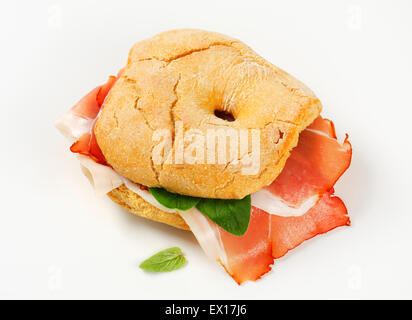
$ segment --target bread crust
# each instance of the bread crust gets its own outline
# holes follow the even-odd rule
[[[242,42],[217,33],[186,29],[165,32],[135,44],[130,52],[127,65],[107,98],[95,128],[97,141],[108,163],[118,172],[134,182],[151,187],[162,187],[175,193],[208,198],[242,198],[270,184],[282,170],[292,148],[297,145],[299,133],[320,114],[321,104],[312,91],[295,78],[263,59]],[[152,141],[153,131],[167,128],[175,135],[175,121],[183,121],[184,130],[197,129],[204,133],[211,128],[260,129],[260,170],[254,175],[241,174],[241,163],[215,164],[154,164],[151,153],[157,142]],[[237,119],[231,123],[214,116],[215,109],[230,111]],[[167,158],[171,160],[176,149],[175,136],[173,136],[172,149]]]
[[[146,201],[137,194],[130,190],[125,185],[121,185],[121,186],[115,189],[108,193],[109,198],[116,203],[128,211],[136,215],[155,221],[164,223],[175,227],[180,229],[187,230],[191,230],[188,226],[178,213],[173,213],[165,212],[155,207]]]

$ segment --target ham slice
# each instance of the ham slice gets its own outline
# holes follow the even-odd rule
[[[94,125],[100,111],[109,92],[117,79],[115,76],[110,76],[106,83],[97,87],[91,91],[85,96],[68,112],[55,122],[55,126],[65,135],[75,140],[70,149],[72,152],[87,156],[96,162],[107,166],[107,164],[103,154],[98,146],[94,132]]]
[[[270,229],[272,216],[264,211],[252,206],[251,218],[247,232],[242,236],[238,237],[227,232],[219,227],[220,234],[227,258],[227,265],[222,264],[226,270],[233,278],[236,282],[240,284],[247,280],[254,281],[258,279],[264,274],[271,270],[271,264],[273,264],[272,250],[271,231]]]
[[[225,252],[227,264],[223,264],[221,260],[217,259],[237,283],[240,284],[246,281],[255,281],[270,270],[274,260],[283,256],[290,250],[296,247],[304,241],[340,226],[349,225],[350,223],[346,208],[342,201],[337,197],[331,196],[331,193],[325,193],[321,200],[305,214],[299,217],[282,217],[270,214],[255,207],[252,208],[250,225],[246,234],[240,237],[235,236],[219,228],[220,234],[218,235],[222,241]]]
[[[103,154],[99,146],[98,146],[96,138],[94,132],[94,126],[91,131],[86,133],[79,138],[75,143],[73,143],[70,149],[73,153],[78,153],[87,156],[96,162],[105,165],[107,164]]]
[[[272,253],[274,259],[280,258],[290,250],[296,247],[303,242],[319,234],[325,233],[337,227],[341,226],[350,225],[350,220],[347,214],[347,210],[343,202],[340,198],[333,196],[333,189],[324,194],[318,203],[302,216],[298,217],[282,217],[271,215],[271,231]]]
[[[337,141],[335,131],[331,121],[318,117],[313,124],[301,133],[298,145],[292,152],[281,174],[271,185],[252,195],[252,208],[250,225],[245,235],[238,237],[230,234],[218,227],[219,232],[207,235],[196,234],[200,232],[207,233],[205,229],[199,231],[193,220],[185,220],[203,247],[211,246],[212,240],[207,244],[201,242],[211,238],[219,238],[224,250],[225,264],[220,257],[216,258],[239,285],[248,280],[255,281],[270,270],[274,260],[281,257],[304,241],[340,226],[350,225],[350,220],[347,214],[347,210],[342,200],[334,195],[333,185],[350,165],[352,149],[347,136],[342,144]],[[270,208],[270,214],[261,208]],[[279,210],[280,214],[276,214],[275,210]]]
[[[231,271],[231,275],[239,284],[247,280],[255,280],[265,273],[274,260],[281,257],[304,241],[340,226],[350,225],[350,220],[347,214],[347,210],[343,202],[340,198],[333,196],[333,186],[350,165],[352,150],[347,136],[342,144],[338,142],[333,124],[330,120],[319,117],[308,128],[301,133],[298,145],[291,153],[282,172],[276,180],[269,186],[265,190],[268,202],[280,199],[294,209],[314,197],[318,197],[319,201],[302,215],[286,217],[252,209],[252,218],[256,212],[270,220],[270,226],[265,229],[263,224],[256,230],[254,236],[252,229],[238,240],[232,235],[222,236],[223,242],[229,262],[234,265],[224,267]],[[255,244],[253,248],[245,248],[243,254],[239,253],[240,249],[232,243],[236,242],[240,244],[246,242]],[[267,229],[271,230],[267,247],[261,243],[266,237]],[[264,234],[259,242],[255,240],[260,232]],[[241,267],[250,264],[254,265],[255,269]],[[271,253],[267,254],[270,246]],[[257,256],[261,257],[256,261]]]
[[[320,198],[323,194],[330,189],[349,166],[351,159],[351,147],[347,135],[342,145],[337,141],[334,127],[331,121],[318,117],[311,125],[300,134],[298,146],[292,151],[281,173],[273,183],[264,189],[276,197],[281,199],[292,207],[298,206],[313,196]]]
[[[94,125],[100,111],[109,92],[120,75],[122,70],[116,76],[110,76],[106,83],[93,89],[87,94],[74,106],[55,121],[55,126],[72,144],[70,148],[71,151],[78,154],[78,158],[83,172],[89,180],[95,190],[97,195],[103,195],[118,187],[124,183],[124,178],[113,170],[107,163],[94,135]]]

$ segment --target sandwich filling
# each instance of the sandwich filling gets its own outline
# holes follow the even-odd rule
[[[274,260],[281,257],[304,241],[338,227],[351,224],[346,208],[341,199],[335,196],[333,186],[350,165],[352,150],[347,136],[341,144],[337,139],[333,123],[326,119],[319,117],[300,134],[298,144],[292,151],[281,174],[268,186],[252,194],[250,220],[246,233],[241,236],[231,234],[212,221],[195,207],[185,211],[167,208],[158,201],[147,188],[131,181],[114,171],[106,161],[97,143],[94,133],[94,125],[107,95],[117,78],[111,75],[107,83],[94,89],[78,102],[75,106],[56,121],[55,126],[72,142],[71,151],[77,154],[84,173],[89,179],[98,194],[105,194],[123,184],[153,206],[165,212],[178,212],[188,225],[206,254],[212,259],[219,261],[228,273],[240,284],[248,280],[256,280],[270,270]]]

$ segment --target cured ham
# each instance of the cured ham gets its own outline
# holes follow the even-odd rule
[[[220,234],[227,258],[227,265],[224,266],[227,272],[233,277],[236,282],[240,284],[247,280],[254,281],[258,279],[264,274],[271,270],[271,264],[273,264],[271,233],[271,215],[255,207],[252,207],[251,218],[247,232],[241,237],[235,236],[227,232],[219,227]]]
[[[350,220],[347,214],[347,210],[343,202],[340,198],[333,196],[333,186],[350,165],[352,150],[347,136],[342,144],[338,142],[333,124],[330,120],[319,117],[308,128],[301,133],[298,145],[291,153],[282,172],[276,180],[264,190],[268,201],[280,201],[290,206],[292,211],[296,210],[296,206],[306,202],[315,196],[319,198],[315,205],[307,209],[304,214],[297,216],[283,216],[260,211],[260,215],[267,216],[270,221],[270,239],[266,247],[260,243],[256,242],[253,248],[245,248],[243,254],[239,254],[239,247],[234,246],[233,241],[241,244],[246,241],[252,242],[259,234],[252,236],[249,232],[240,238],[250,238],[235,240],[232,235],[226,235],[222,237],[229,263],[233,261],[233,266],[225,267],[230,271],[233,278],[239,283],[249,280],[255,280],[265,273],[267,269],[262,261],[266,261],[268,267],[276,259],[281,257],[304,241],[340,226],[350,225]],[[241,267],[255,261],[255,256],[262,256],[255,273],[251,273],[251,269]],[[263,225],[256,232],[266,234],[266,230]],[[268,250],[269,245],[272,251],[269,257]],[[252,214],[256,212],[256,208],[252,208]],[[239,265],[238,260],[242,261]]]
[[[225,269],[239,285],[248,280],[255,281],[270,270],[274,260],[281,257],[304,241],[338,227],[351,224],[343,201],[334,195],[333,185],[350,165],[352,149],[347,136],[342,144],[338,142],[333,123],[329,120],[318,117],[310,126],[301,133],[297,147],[293,149],[282,172],[271,185],[253,194],[250,224],[246,233],[240,237],[230,234],[212,222],[195,208],[179,213],[189,226],[203,249],[209,257],[220,262]],[[73,142],[71,151],[78,154],[83,170],[98,194],[104,194],[123,184],[156,207],[167,212],[171,211],[159,204],[145,187],[135,184],[118,174],[107,164],[95,138],[93,130],[95,121],[107,95],[117,78],[111,75],[107,83],[94,89],[82,99],[68,112],[55,122],[56,127]]]
[[[271,231],[272,253],[274,259],[280,258],[290,250],[296,247],[303,242],[319,234],[325,233],[337,227],[341,226],[350,225],[350,220],[347,214],[347,210],[343,202],[339,197],[333,196],[333,189],[324,194],[318,203],[305,214],[299,217],[280,217],[275,215],[271,215]]]
[[[70,149],[74,153],[78,153],[89,157],[96,162],[105,165],[107,164],[103,154],[98,146],[94,132],[94,124],[107,95],[116,81],[118,79],[114,76],[110,76],[106,83],[97,87],[91,91],[84,97],[67,113],[60,118],[55,124],[65,135],[70,137],[75,140]],[[82,124],[79,129],[79,123]]]
[[[253,206],[250,225],[246,234],[240,237],[235,236],[227,232],[219,227],[219,236],[222,241],[225,252],[227,264],[223,264],[221,260],[218,259],[226,270],[238,284],[248,281],[255,281],[270,270],[274,260],[283,256],[290,250],[296,247],[303,242],[319,234],[324,233],[340,226],[349,225],[350,223],[346,208],[340,198],[332,196],[330,193],[325,193],[321,200],[304,215],[297,217],[282,217],[270,214]]]
[[[224,249],[225,264],[219,256],[215,257],[238,284],[249,280],[254,281],[270,270],[275,258],[279,258],[303,242],[315,236],[329,231],[340,226],[350,225],[350,220],[347,214],[347,210],[342,200],[334,195],[333,187],[335,183],[348,167],[351,160],[351,147],[347,136],[342,144],[337,141],[335,131],[331,121],[318,117],[312,125],[302,132],[297,147],[293,149],[280,176],[268,187],[252,195],[252,209],[250,225],[245,235],[239,237],[229,234],[218,226],[219,234],[197,235],[196,232],[207,232],[207,230],[198,231],[193,220],[185,220],[200,242],[212,237],[219,238]],[[262,209],[263,206],[271,209],[270,213]],[[214,242],[200,244],[204,247]],[[281,214],[276,214],[277,208]]]
[[[94,132],[94,128],[92,128],[91,132],[88,132],[81,136],[69,149],[74,153],[78,153],[89,157],[96,162],[102,164],[106,165],[106,161],[102,152],[98,145]]]
[[[219,262],[238,284],[248,281],[255,281],[270,270],[274,260],[279,258],[303,242],[319,234],[325,233],[340,226],[350,225],[350,220],[345,206],[341,199],[332,195],[332,191],[324,194],[320,201],[305,214],[298,217],[282,217],[271,214],[252,206],[250,225],[245,235],[240,237],[232,235],[219,227],[194,208],[189,212],[180,213],[193,232],[208,257]]]
[[[337,141],[334,127],[331,121],[318,117],[311,125],[300,134],[298,146],[292,150],[291,154],[287,161],[283,170],[273,183],[263,189],[269,192],[276,197],[281,199],[293,207],[298,206],[313,196],[320,198],[323,194],[330,189],[349,166],[351,159],[351,147],[347,135],[342,145]]]
[[[107,163],[94,135],[94,125],[100,111],[109,92],[120,75],[121,69],[117,76],[110,76],[106,83],[93,89],[87,94],[75,105],[71,109],[56,120],[55,125],[60,132],[70,141],[73,142],[70,148],[71,151],[78,154],[78,158],[83,172],[90,182],[98,195],[103,195],[118,187],[124,183],[124,178],[113,170]]]

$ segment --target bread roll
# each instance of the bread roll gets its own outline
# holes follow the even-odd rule
[[[108,196],[116,203],[128,211],[134,214],[145,218],[164,223],[185,230],[190,230],[188,226],[179,214],[175,213],[165,212],[155,207],[141,198],[140,196],[129,189],[124,185],[123,185],[108,193]]]
[[[135,44],[130,52],[127,65],[107,98],[95,127],[97,141],[108,163],[120,174],[137,183],[151,187],[161,187],[176,193],[207,198],[239,199],[254,192],[271,183],[282,170],[291,150],[297,144],[299,133],[317,117],[321,110],[321,104],[312,91],[295,78],[263,59],[242,42],[217,33],[185,29],[165,32]],[[210,164],[206,163],[182,164],[176,163],[174,156],[177,151],[177,130],[176,125],[180,121],[185,132],[195,129],[206,135],[209,129],[230,128],[242,130],[260,129],[260,158],[257,172],[251,175],[242,173],[242,162],[232,160],[224,164]],[[110,193],[111,198],[125,206],[129,206],[132,212],[139,210],[149,218],[185,228],[185,223],[178,217],[165,217],[155,210],[148,211],[147,206],[137,198],[133,200],[127,190],[120,188]],[[152,140],[153,134],[157,129],[168,129],[172,134],[172,149],[165,157],[166,163],[158,164],[153,161],[152,152],[158,142]],[[219,114],[234,117],[230,122]],[[240,160],[246,155],[239,153],[236,160]]]

